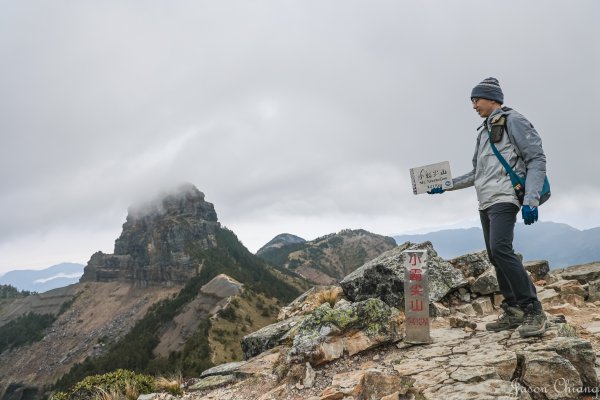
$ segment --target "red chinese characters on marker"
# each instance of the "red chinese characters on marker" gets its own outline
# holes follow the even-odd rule
[[[421,268],[411,268],[409,278],[410,282],[409,285],[410,293],[411,297],[417,297],[415,298],[411,298],[410,303],[410,307],[411,311],[417,311],[415,312],[423,311],[423,297],[424,291],[423,287],[419,283],[423,277]],[[414,267],[418,265],[422,264],[422,259],[420,254],[416,253],[411,253],[409,257],[409,264]]]
[[[411,284],[410,286],[410,290],[411,296],[420,296],[422,297],[424,292],[424,288],[419,284]]]
[[[411,253],[410,255],[409,264],[415,266],[418,264],[416,263],[421,264],[422,262],[421,255],[416,253]]]
[[[422,299],[414,299],[416,300],[411,300],[411,311],[422,311],[423,309],[423,303]]]
[[[421,281],[422,279],[422,270],[417,268],[414,268],[410,270],[410,281]]]
[[[404,272],[405,317],[406,329],[405,343],[431,343],[429,313],[429,297],[428,278],[427,255],[427,251],[405,251],[403,260]]]
[[[419,268],[411,268],[410,271],[410,285],[409,285],[411,296],[422,297],[423,295],[423,290],[422,286],[413,282],[418,282],[422,280],[422,270]],[[410,301],[412,311],[423,311],[423,303],[422,299],[415,299]],[[415,266],[422,263],[421,255],[416,253],[410,254],[409,263],[410,265]]]

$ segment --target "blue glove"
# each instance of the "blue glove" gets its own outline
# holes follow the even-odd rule
[[[537,221],[538,219],[538,208],[536,207],[531,207],[528,205],[524,205],[522,208],[522,217],[526,225],[530,225]]]
[[[426,192],[429,194],[441,194],[445,192],[445,190],[440,187],[436,187],[434,188],[433,188],[429,191]]]

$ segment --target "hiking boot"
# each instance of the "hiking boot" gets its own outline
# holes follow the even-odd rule
[[[525,314],[521,326],[517,329],[521,337],[540,336],[545,332],[546,328],[546,316],[539,301],[534,301],[526,306],[524,310]]]
[[[523,310],[519,307],[515,306],[510,306],[505,303],[501,303],[501,307],[503,308],[504,312],[498,317],[497,321],[486,324],[486,330],[489,331],[498,332],[504,330],[512,329],[516,328],[521,325],[524,319],[524,314]]]

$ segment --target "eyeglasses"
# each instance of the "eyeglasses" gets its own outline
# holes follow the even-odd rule
[[[481,98],[474,97],[472,99],[471,97],[472,104],[476,104],[480,99]]]

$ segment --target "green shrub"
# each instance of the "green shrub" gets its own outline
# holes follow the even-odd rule
[[[218,316],[226,320],[231,322],[235,322],[238,318],[238,316],[233,307],[228,306],[222,309],[218,312]]]
[[[124,396],[132,393],[137,394],[151,393],[157,390],[153,377],[136,373],[128,370],[119,369],[115,371],[100,375],[92,375],[75,384],[72,389],[65,393],[61,392],[54,395],[50,400],[80,400],[95,399],[100,392],[116,392]]]
[[[65,392],[55,392],[50,398],[50,400],[69,400],[69,397],[67,393]]]

